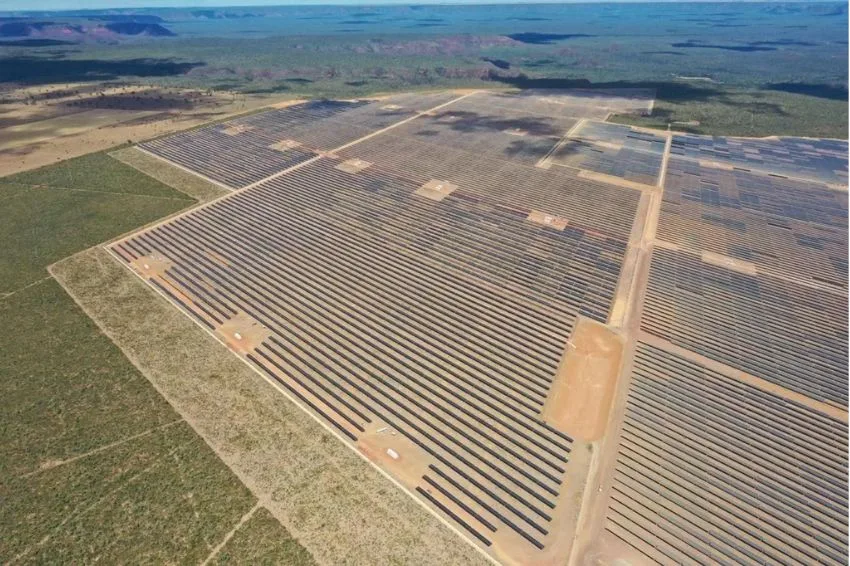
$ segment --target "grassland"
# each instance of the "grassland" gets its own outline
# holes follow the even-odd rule
[[[0,83],[41,84],[46,82],[127,81],[134,84],[297,97],[357,97],[381,92],[460,87],[496,88],[532,82],[553,87],[566,81],[633,86],[651,82],[660,87],[658,113],[645,124],[666,126],[667,121],[700,121],[699,132],[755,136],[790,135],[846,137],[847,93],[847,6],[839,3],[762,4],[705,3],[458,6],[384,6],[363,11],[360,7],[284,7],[229,10],[241,17],[218,17],[182,10],[157,12],[174,36],[101,43],[91,41],[65,45],[0,47]],[[702,83],[683,98],[682,77],[699,78]]]
[[[66,160],[56,165],[3,178],[2,182],[12,184],[20,184],[39,187],[50,187],[83,191],[92,191],[187,200],[192,200],[185,195],[145,175],[141,175],[134,169],[123,165],[104,153],[95,153],[78,158]]]
[[[199,563],[210,557],[230,563],[253,563],[257,558],[282,556],[283,549],[294,564],[309,564],[312,560],[273,518],[257,511],[257,499],[186,422],[48,274],[45,266],[65,256],[190,205],[197,201],[105,155],[95,154],[0,181],[0,245],[5,250],[0,261],[0,317],[6,329],[0,338],[0,458],[0,562],[41,563],[140,563]],[[263,548],[247,548],[245,541],[266,541]],[[273,539],[281,543],[280,550],[268,544]],[[215,552],[225,542],[223,555]]]
[[[4,250],[0,262],[0,292],[6,294],[45,277],[47,265],[73,253],[194,204],[194,199],[101,153],[97,153],[17,175],[0,178],[0,195],[3,204],[0,225],[0,245]]]
[[[295,566],[313,564],[313,559],[297,542],[290,538],[277,520],[265,508],[260,508],[234,535],[218,553],[212,563],[219,565],[246,564],[283,564]]]
[[[179,187],[180,191],[202,202],[216,198],[229,192],[225,189],[206,180],[170,165],[157,158],[143,152],[134,147],[128,147],[111,152],[110,156],[156,180],[171,187]]]

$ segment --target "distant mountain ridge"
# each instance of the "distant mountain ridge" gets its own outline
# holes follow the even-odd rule
[[[177,35],[161,24],[163,20],[156,16],[124,15],[96,15],[78,23],[70,19],[63,21],[43,21],[23,19],[14,19],[0,20],[0,38],[8,38],[38,40],[57,40],[65,42],[112,40],[125,36],[169,37]]]
[[[176,35],[171,31],[158,23],[144,23],[132,21],[121,21],[106,24],[104,27],[118,34],[133,35],[146,35],[159,37]]]

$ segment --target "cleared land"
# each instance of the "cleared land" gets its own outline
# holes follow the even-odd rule
[[[394,100],[300,105],[200,130],[200,146],[183,133],[144,149],[234,189],[234,194],[109,245],[113,255],[304,409],[490,556],[505,563],[633,559],[664,561],[811,559],[834,564],[845,551],[846,463],[846,287],[803,281],[785,263],[688,242],[668,242],[676,198],[692,194],[681,173],[699,166],[700,202],[730,230],[742,208],[753,222],[790,220],[833,228],[834,246],[846,248],[846,192],[822,183],[847,174],[832,162],[808,164],[812,172],[829,169],[834,177],[802,183],[780,178],[789,154],[803,164],[809,155],[797,140],[756,140],[741,155],[758,152],[758,173],[737,170],[691,153],[669,159],[677,138],[597,122],[614,109],[646,110],[650,100],[644,92],[589,94],[568,91]],[[640,491],[652,475],[692,465],[684,450],[714,442],[750,489],[776,494],[793,484],[798,508],[779,496],[770,509],[748,506],[749,492],[729,488],[721,498],[711,481],[685,488],[679,471],[661,500]],[[626,168],[614,169],[615,160],[582,160],[553,168],[566,141],[585,132],[601,152],[629,150]],[[256,153],[265,176],[214,160],[217,148],[240,142],[277,153]],[[650,439],[682,437],[682,450],[635,459],[635,426]],[[647,408],[657,398],[681,399],[681,430],[666,432],[673,408],[656,417]],[[739,201],[711,196],[713,175],[734,174]],[[741,397],[754,404],[751,426],[742,430],[735,417]],[[800,465],[802,447],[830,434],[836,436]],[[794,524],[792,538],[772,544],[772,524]],[[759,245],[759,235],[736,230],[738,250]],[[694,523],[694,494],[714,510]],[[795,407],[791,423],[771,413],[767,406]],[[831,142],[810,146],[835,156],[847,147]],[[833,263],[833,279],[846,282],[846,263]],[[714,380],[706,386],[695,370],[676,372],[689,363]],[[317,112],[316,128],[304,128],[309,112]],[[765,431],[786,427],[775,442]],[[648,367],[669,377],[653,382]],[[809,486],[834,486],[829,496]],[[600,332],[581,333],[594,320]],[[649,536],[659,524],[668,535]],[[742,145],[715,139],[714,146]],[[306,157],[281,161],[295,151]]]
[[[223,118],[279,101],[281,97],[247,96],[211,90],[199,90],[107,82],[101,83],[84,82],[75,84],[53,84],[44,86],[12,88],[1,92],[0,127],[4,127],[4,137],[0,147],[0,174],[7,175],[44,166],[93,152],[105,150],[135,140],[145,139],[206,123],[212,118]]]
[[[54,138],[75,135],[92,129],[155,115],[155,111],[142,111],[128,112],[103,109],[104,110],[89,110],[68,115],[4,128],[4,139],[0,146],[0,151],[8,150],[33,144],[48,142]]]

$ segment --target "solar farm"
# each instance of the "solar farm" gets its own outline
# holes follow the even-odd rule
[[[138,149],[228,189],[229,194],[107,245],[112,255],[412,497],[492,560],[506,564],[580,564],[847,563],[848,247],[847,142],[793,138],[735,139],[646,130],[605,122],[609,113],[650,112],[655,94],[644,90],[532,91],[515,93],[477,91],[400,95],[371,100],[313,101],[281,107],[143,143]]]

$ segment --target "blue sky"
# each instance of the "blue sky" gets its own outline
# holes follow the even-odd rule
[[[689,1],[704,2],[713,0],[0,0],[0,12],[11,11],[100,9],[115,8],[126,8],[193,7],[252,6],[301,5],[317,4],[354,5],[399,4],[477,4],[500,3],[559,3],[582,2],[672,2]],[[714,0],[718,1],[756,1],[782,1],[780,0]],[[790,0],[801,2],[811,2],[820,0]]]
[[[484,3],[484,0],[477,2],[473,0],[396,0],[289,0],[139,0],[0,0],[0,11],[27,10],[67,10],[136,7],[185,7],[236,6],[265,6],[307,4],[336,4],[357,5],[405,3],[414,3],[418,4],[429,3]]]
[[[458,4],[492,3],[499,2],[523,3],[524,0],[362,0],[202,0],[0,0],[0,11],[31,10],[56,10],[155,7],[183,7],[242,6],[316,4],[372,5],[377,4],[443,4],[447,3]],[[535,0],[526,3],[585,1],[612,1],[610,0]],[[642,1],[640,0],[618,0],[622,1]]]

